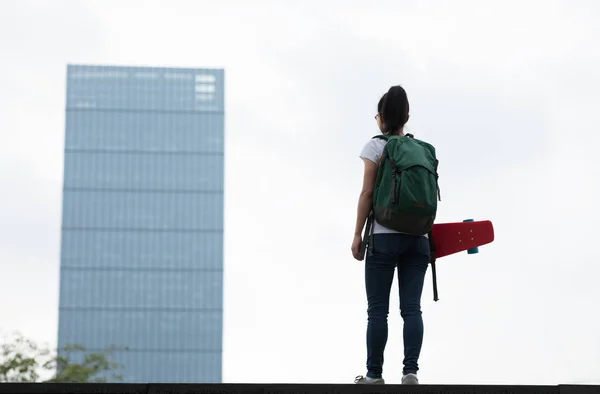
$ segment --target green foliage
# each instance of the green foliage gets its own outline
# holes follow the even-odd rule
[[[38,382],[42,381],[56,383],[97,383],[121,381],[123,376],[113,373],[122,366],[109,360],[106,356],[118,348],[112,347],[101,353],[88,353],[82,345],[68,345],[56,352],[52,352],[46,347],[40,346],[19,334],[14,334],[10,336],[4,336],[3,341],[0,346],[0,383],[9,382]],[[72,361],[73,356],[78,353],[84,356],[80,364]],[[55,377],[45,380],[40,380],[41,376],[53,373]]]
[[[32,341],[25,338],[17,334],[10,337],[5,337],[0,349],[0,383],[5,382],[37,382],[39,378],[39,373],[42,365],[46,363],[50,358],[50,352],[46,348],[41,348]]]

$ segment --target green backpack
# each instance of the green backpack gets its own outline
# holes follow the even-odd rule
[[[413,235],[424,235],[431,231],[437,212],[437,203],[440,198],[437,169],[438,165],[434,146],[414,138],[410,133],[404,136],[386,135],[380,135],[373,137],[387,140],[380,164],[374,191],[373,208],[374,217],[381,225],[396,231]]]
[[[387,140],[381,159],[374,191],[373,202],[373,207],[368,219],[365,231],[364,246],[372,254],[373,242],[371,231],[373,219],[383,226],[396,231],[413,235],[429,235],[432,270],[434,285],[434,300],[437,300],[437,284],[435,268],[435,250],[431,232],[437,213],[437,204],[441,199],[437,173],[438,163],[434,147],[426,142],[416,139],[410,133],[403,136],[387,135],[379,135],[372,137]]]

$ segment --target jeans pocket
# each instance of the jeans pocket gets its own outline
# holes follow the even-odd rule
[[[430,243],[428,238],[424,236],[420,236],[416,241],[416,252],[420,254],[430,257],[431,253]]]
[[[398,241],[394,239],[393,234],[374,234],[372,242],[369,246],[371,253],[367,255],[367,263],[371,260],[375,261],[384,260],[395,260],[396,256],[397,243]]]

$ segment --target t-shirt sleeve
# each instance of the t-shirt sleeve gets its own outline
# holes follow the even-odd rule
[[[375,139],[371,139],[370,141],[366,143],[361,152],[359,156],[362,160],[367,159],[377,164],[382,154],[382,150],[380,146],[379,141]]]

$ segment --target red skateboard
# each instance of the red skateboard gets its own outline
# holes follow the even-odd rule
[[[494,229],[491,221],[475,221],[469,219],[462,222],[444,223],[434,224],[432,231],[432,239],[435,246],[435,259],[445,256],[467,250],[468,254],[478,253],[478,247],[493,242],[494,238]]]
[[[470,254],[478,253],[478,247],[493,242],[494,238],[494,229],[491,221],[473,221],[473,219],[468,219],[461,222],[434,224],[431,231],[430,240],[432,249],[430,262],[432,267],[434,301],[438,301],[437,280],[435,261],[438,258],[457,253],[465,250]],[[370,221],[365,228],[365,235],[363,238],[362,251],[364,254],[368,240],[368,230],[370,227]]]
[[[438,301],[437,280],[435,261],[438,258],[466,250],[470,254],[478,253],[478,247],[490,243],[494,241],[494,229],[491,221],[473,221],[473,219],[467,219],[462,222],[434,224],[431,233],[431,238],[435,251],[432,250],[432,256],[431,260],[434,298],[434,301]]]

